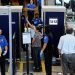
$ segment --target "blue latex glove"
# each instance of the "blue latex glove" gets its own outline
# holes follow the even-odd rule
[[[43,56],[43,51],[41,50],[40,54],[40,58],[44,57]]]
[[[3,55],[4,57],[7,53],[7,51],[4,51]]]

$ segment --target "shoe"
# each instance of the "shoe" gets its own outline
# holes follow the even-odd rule
[[[36,67],[33,67],[33,71],[36,72],[37,72],[37,71]]]
[[[32,70],[35,72],[38,72],[37,69]]]
[[[57,73],[57,75],[62,75],[62,73]]]
[[[33,69],[37,68],[35,67],[34,65]]]
[[[37,72],[42,72],[42,69],[40,68],[36,68]]]

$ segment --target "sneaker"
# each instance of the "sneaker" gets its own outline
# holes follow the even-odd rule
[[[42,69],[40,68],[36,68],[37,72],[42,72]]]
[[[62,75],[62,73],[57,73],[57,75]]]
[[[33,71],[36,72],[37,72],[37,71],[36,67],[33,67]]]

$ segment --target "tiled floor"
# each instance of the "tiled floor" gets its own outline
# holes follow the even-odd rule
[[[58,75],[59,72],[62,72],[61,67],[62,66],[52,66],[52,75]],[[33,72],[32,71],[33,75],[46,75],[45,72]],[[23,75],[23,73],[21,72],[16,72],[16,74],[14,75]],[[9,75],[9,72],[6,72],[6,75]],[[1,74],[0,73],[0,75],[1,75]]]
[[[16,74],[14,75],[23,75],[23,72],[26,72],[26,63],[22,62],[17,62],[16,65]],[[30,62],[29,68],[30,66],[30,72],[34,73],[32,74],[35,75],[46,75],[45,72],[45,66],[43,60],[42,63],[42,67],[43,71],[41,72],[33,72],[33,67],[32,69],[33,65],[33,62]],[[61,66],[52,66],[52,75],[59,75],[57,73],[63,72],[62,71]],[[6,63],[6,75],[10,75],[9,71],[10,73],[9,64],[10,63]],[[1,74],[0,73],[0,75],[1,75]]]
[[[46,74],[41,72],[39,73],[33,73],[33,75],[46,75]],[[23,75],[23,73],[18,72],[14,75]],[[52,75],[58,75],[58,73],[52,73]],[[9,75],[9,73],[6,73],[6,75]],[[1,75],[1,74],[0,73],[0,75]],[[62,74],[61,73],[61,75],[62,75]]]

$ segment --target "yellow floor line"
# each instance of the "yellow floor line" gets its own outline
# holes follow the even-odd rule
[[[42,72],[45,72],[45,66],[44,61],[41,61],[42,67]]]
[[[23,73],[23,62],[20,62],[20,69],[19,67],[21,73],[22,71]]]
[[[8,72],[10,72],[10,66],[8,66]]]
[[[27,62],[20,61],[19,64],[20,62],[19,68],[19,70],[22,74],[23,70],[23,64]],[[42,68],[42,72],[45,72],[45,66],[44,61],[41,61]],[[8,72],[10,72],[10,65],[8,68]],[[33,61],[30,61],[30,63],[33,63]]]
[[[20,63],[22,63],[20,62],[26,63],[26,61],[16,61]],[[33,61],[29,61],[29,63],[33,63]]]

